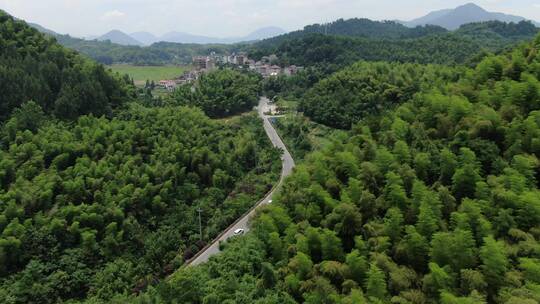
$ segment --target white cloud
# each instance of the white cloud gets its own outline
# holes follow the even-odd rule
[[[113,19],[125,17],[126,15],[125,13],[118,10],[113,10],[105,12],[102,16],[102,19]]]

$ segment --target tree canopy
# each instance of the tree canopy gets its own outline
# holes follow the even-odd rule
[[[229,69],[222,69],[206,73],[201,75],[195,86],[188,84],[176,89],[170,98],[170,102],[174,104],[200,107],[209,117],[226,117],[250,110],[258,103],[260,88],[260,81],[259,76],[247,73],[244,73]]]
[[[133,90],[130,86],[131,82],[128,78],[122,78],[107,71],[102,65],[91,62],[73,52],[62,47],[52,38],[48,38],[22,21],[16,20],[0,10],[0,93],[0,121],[5,120],[13,110],[29,100],[33,100],[42,108],[45,113],[52,114],[61,119],[73,119],[83,114],[110,115],[112,110],[119,107],[133,97]]]
[[[501,55],[486,57],[475,69],[455,72],[457,77],[436,84],[419,85],[415,94],[408,95],[392,106],[386,106],[378,111],[365,112],[345,135],[334,133],[324,146],[309,154],[286,181],[274,203],[261,211],[253,224],[253,233],[226,245],[224,253],[213,258],[205,265],[191,269],[181,269],[159,288],[144,295],[159,298],[164,302],[221,303],[233,302],[248,303],[537,303],[540,299],[538,292],[540,198],[539,183],[540,105],[538,95],[539,39]],[[429,67],[361,63],[318,84],[329,89],[318,93],[329,102],[345,90],[324,86],[330,81],[355,89],[379,78],[383,88],[402,83],[400,73],[408,68],[418,71],[407,75],[430,75]],[[188,294],[187,286],[197,286],[196,291]],[[327,112],[342,112],[338,106]],[[377,70],[384,76],[378,76],[368,69]],[[159,290],[171,290],[166,295]]]

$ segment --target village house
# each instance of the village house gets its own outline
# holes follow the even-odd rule
[[[210,71],[216,68],[216,57],[215,55],[213,56],[197,56],[193,57],[193,65],[197,71],[206,70],[206,71]]]
[[[173,91],[177,86],[177,83],[173,80],[160,80],[159,82],[159,86],[169,91]]]

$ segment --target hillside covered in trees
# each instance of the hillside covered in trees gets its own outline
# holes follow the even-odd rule
[[[354,124],[347,136],[336,135],[327,146],[310,154],[287,181],[274,203],[260,212],[249,235],[227,244],[224,253],[215,257],[206,265],[178,270],[171,279],[132,301],[175,303],[438,303],[446,304],[463,303],[539,303],[540,287],[540,198],[539,183],[540,132],[539,58],[540,42],[539,38],[504,55],[486,57],[476,68],[464,72],[458,79],[434,86],[425,86],[407,98],[395,101],[394,106],[372,113],[368,112]],[[389,74],[375,78],[391,86],[409,86],[413,77],[419,84],[422,73],[392,79],[391,74],[403,75],[403,70],[413,69],[429,71],[430,67],[381,65],[370,67]],[[365,70],[353,67],[344,73],[334,75],[323,82],[341,78],[361,86],[366,80],[361,77]],[[328,90],[329,100],[349,98]],[[368,106],[378,99],[359,99]]]
[[[392,21],[373,21],[369,19],[361,18],[346,19],[348,20],[341,19],[325,24],[314,24],[306,26],[302,30],[295,31],[275,37],[266,39],[263,43],[274,43],[293,38],[299,38],[314,33],[330,35],[369,38],[382,38],[397,39],[416,38],[432,34],[445,33],[449,31],[441,27],[428,25],[411,28],[399,23]]]
[[[361,19],[335,22],[332,27],[314,26],[269,45],[267,41],[249,47],[253,54],[278,53],[282,62],[308,66],[295,77],[266,79],[235,70],[221,70],[204,75],[192,86],[183,87],[166,98],[155,98],[148,92],[138,97],[129,79],[115,75],[5,14],[0,14],[0,247],[0,303],[75,303],[312,304],[540,304],[540,46],[540,37],[498,55],[485,54],[484,47],[496,52],[535,33],[529,24],[478,23],[450,33],[435,27],[406,29],[392,22],[377,23]],[[298,98],[300,114],[281,126],[280,132],[300,163],[271,204],[260,210],[247,234],[220,245],[224,251],[202,266],[186,267],[182,264],[265,194],[278,179],[280,151],[271,146],[255,113],[245,113],[252,108],[262,90],[272,96]],[[146,48],[116,48],[114,56],[146,64]],[[175,58],[175,45],[163,44],[164,53],[157,51],[147,59]],[[314,144],[309,129],[324,123],[324,143]],[[97,56],[111,56],[107,47]]]
[[[148,109],[138,106],[134,107],[113,120],[83,116],[73,126],[60,123],[48,123],[35,133],[25,130],[6,140],[8,148],[0,150],[0,274],[3,278],[0,284],[0,302],[53,303],[61,300],[91,296],[107,300],[112,294],[126,292],[141,288],[171,271],[204,245],[198,234],[197,208],[202,208],[204,241],[212,238],[251,206],[252,202],[270,188],[280,168],[273,166],[279,154],[270,149],[258,120],[252,116],[226,124],[211,121],[199,111],[185,108]]]
[[[391,22],[376,22],[362,19],[338,20],[328,25],[320,25],[308,26],[303,30],[268,39],[255,44],[249,48],[251,56],[257,58],[265,55],[276,54],[281,60],[281,64],[293,64],[305,66],[322,66],[331,65],[346,66],[359,60],[374,61],[382,61],[443,64],[462,64],[472,62],[485,51],[497,52],[526,39],[532,39],[538,32],[538,28],[529,22],[511,23],[505,23],[497,21],[466,25],[454,32],[449,32],[441,28],[428,26],[411,29],[399,24]]]
[[[26,101],[33,100],[48,114],[52,114],[61,119],[72,119],[84,114],[105,115],[110,115],[112,110],[119,107],[132,98],[133,94],[129,79],[123,79],[106,71],[103,66],[89,61],[76,53],[59,45],[52,39],[46,37],[22,21],[18,21],[0,10],[0,121],[5,120],[13,110]]]
[[[302,98],[298,109],[315,121],[332,127],[347,129],[362,119],[384,111],[412,98],[418,92],[423,89],[440,86],[450,81],[456,81],[463,72],[456,68],[434,65],[403,64],[379,62],[375,63],[359,62],[321,81],[311,88]]]
[[[189,84],[180,87],[173,92],[169,99],[169,103],[179,105],[192,106],[200,108],[210,117],[225,117],[237,114],[251,110],[258,102],[260,90],[260,76],[249,73],[242,73],[237,71],[225,69],[227,70],[217,70],[203,75],[202,74],[195,87]]]
[[[524,21],[517,23],[506,23],[498,21],[488,21],[486,22],[472,23],[461,26],[456,32],[456,33],[483,41],[493,40],[494,41],[498,41],[505,40],[509,42],[513,41],[517,41],[530,38],[538,33],[538,28],[530,22]]]
[[[170,274],[248,209],[273,186],[279,175],[279,151],[272,147],[257,116],[253,113],[221,120],[212,120],[196,107],[181,107],[177,103],[164,105],[150,95],[139,101],[130,80],[111,73],[101,65],[87,60],[12,17],[2,14],[0,18],[0,162],[0,303],[70,303],[86,300],[96,303],[106,303],[119,294],[136,294]],[[221,106],[232,114],[249,108],[258,95],[259,79],[223,70],[201,81],[202,96],[226,92],[237,104]],[[243,86],[229,86],[237,82]]]

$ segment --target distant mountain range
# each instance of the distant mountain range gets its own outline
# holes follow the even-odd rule
[[[405,25],[411,27],[426,25],[435,25],[443,27],[449,30],[455,30],[465,24],[472,23],[490,21],[512,22],[516,23],[527,20],[526,18],[502,13],[489,12],[474,3],[470,3],[453,9],[446,9],[432,12],[422,17],[406,22],[400,22]],[[534,24],[538,26],[539,24],[533,21]]]
[[[86,37],[85,41],[110,41],[115,44],[123,46],[148,46],[158,42],[164,42],[188,44],[230,44],[263,40],[263,44],[272,44],[287,39],[301,37],[310,33],[379,39],[384,38],[392,39],[409,38],[415,38],[435,34],[440,34],[449,31],[455,31],[464,25],[491,21],[519,23],[527,18],[518,16],[489,12],[475,4],[470,3],[453,9],[446,9],[432,12],[427,15],[408,22],[402,21],[375,21],[355,18],[346,20],[340,19],[332,23],[307,25],[304,29],[287,33],[283,29],[276,27],[268,27],[262,28],[242,37],[221,38],[190,34],[183,32],[170,32],[161,36],[157,36],[148,32],[138,32],[127,34],[116,29],[101,36],[91,37]],[[475,32],[480,31],[484,34],[488,31],[491,36],[495,34],[507,39],[507,28],[500,33],[494,33],[492,29],[500,26],[495,24],[479,26],[469,27],[466,32]],[[56,36],[60,35],[37,24],[29,24],[47,34]],[[533,31],[526,24],[522,24],[517,27],[519,33]],[[533,25],[538,26],[537,22],[532,22]]]
[[[246,36],[240,37],[221,38],[197,35],[175,31],[167,33],[162,36],[157,36],[148,32],[138,32],[127,34],[118,30],[114,30],[102,36],[95,38],[100,41],[104,41],[108,40],[114,43],[122,45],[137,45],[141,46],[146,45],[150,45],[157,42],[167,42],[193,44],[231,44],[240,42],[255,41],[273,37],[286,33],[283,29],[276,27],[265,27],[255,31]]]

